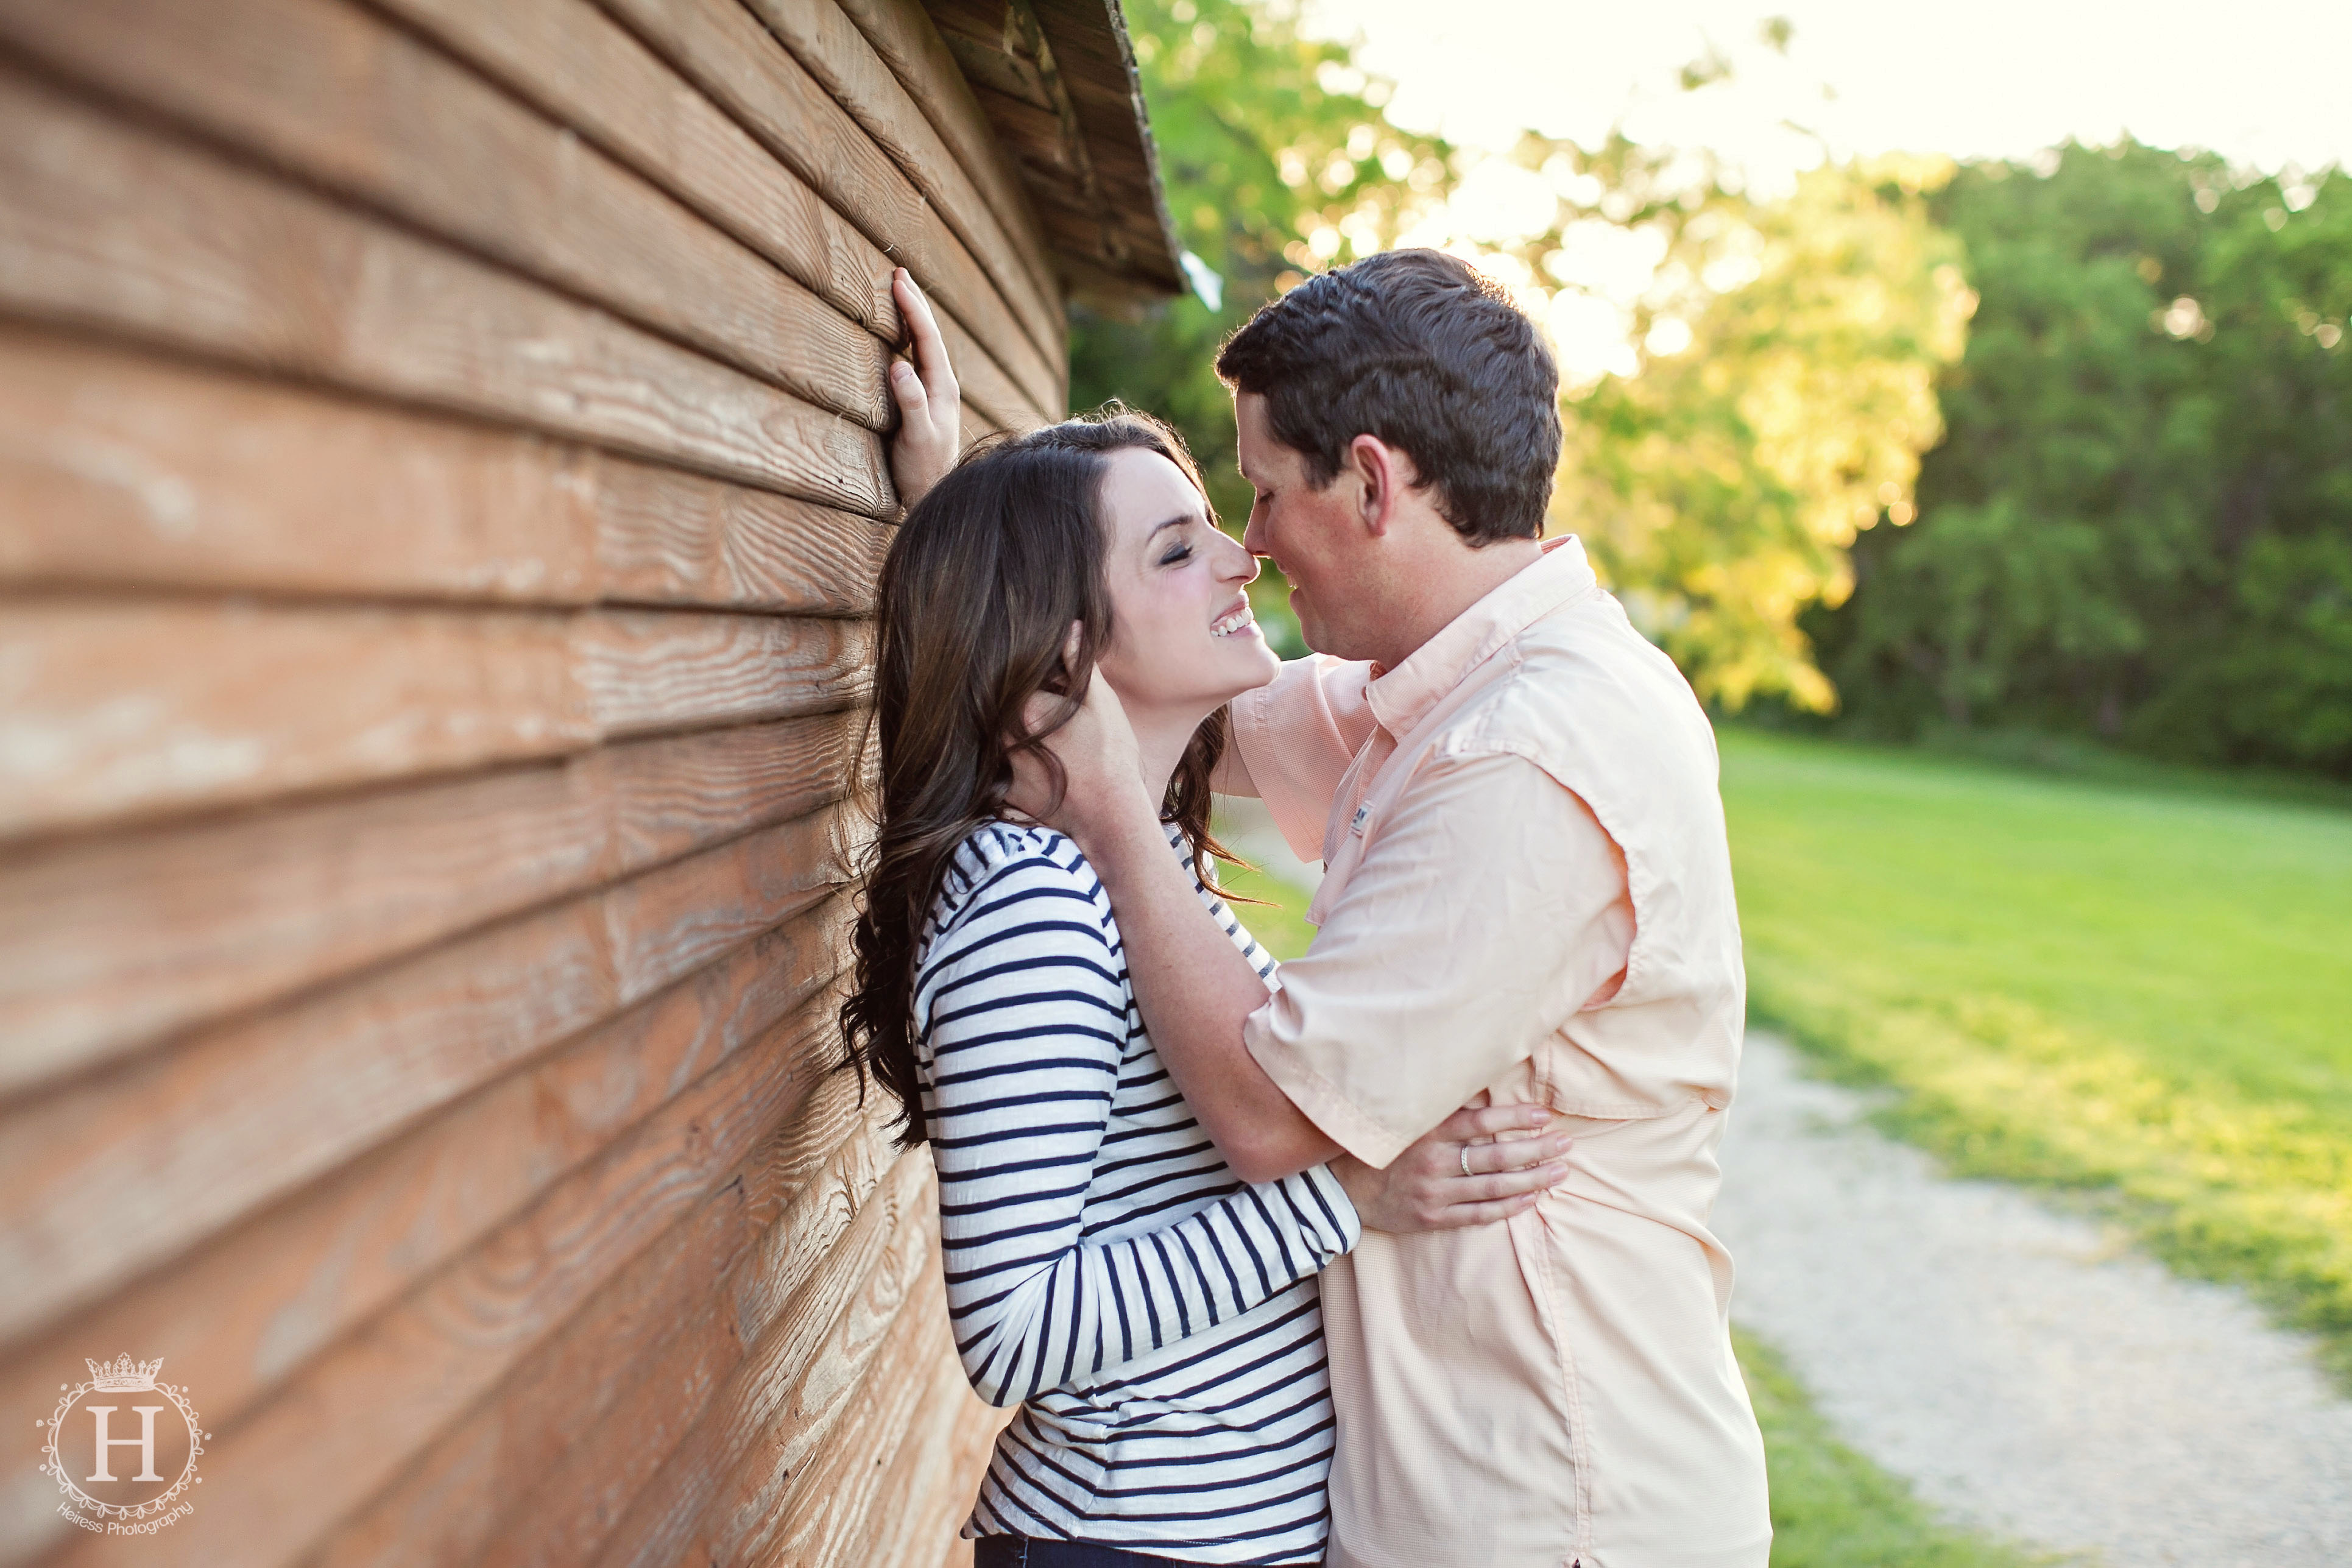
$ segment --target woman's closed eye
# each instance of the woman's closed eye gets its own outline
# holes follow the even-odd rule
[[[1170,547],[1160,557],[1160,564],[1164,566],[1179,564],[1191,558],[1193,553],[1192,547],[1188,543],[1179,542]]]

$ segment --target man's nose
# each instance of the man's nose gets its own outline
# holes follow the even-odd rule
[[[1262,509],[1254,505],[1245,524],[1242,541],[1243,547],[1254,557],[1265,556],[1270,553],[1266,537],[1266,531],[1261,521]]]

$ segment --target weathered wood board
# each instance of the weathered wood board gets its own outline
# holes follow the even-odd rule
[[[26,1422],[0,1458],[0,1564],[940,1564],[970,1559],[955,1537],[1001,1417],[970,1395],[946,1327],[929,1155],[898,1153],[838,1058],[837,1009],[860,853],[874,580],[900,510],[887,471],[887,362],[905,351],[889,273],[907,265],[934,300],[966,395],[967,434],[1034,426],[1064,412],[1068,283],[1104,273],[1100,254],[1069,254],[1036,188],[1040,155],[968,80],[971,17],[953,46],[915,0],[0,0],[0,1406],[37,1413],[92,1360],[161,1358],[206,1429],[193,1511],[149,1535],[77,1530]],[[1135,294],[1166,293],[1171,256],[1134,267]],[[1115,8],[1082,21],[1120,61]]]

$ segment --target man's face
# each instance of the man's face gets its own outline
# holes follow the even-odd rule
[[[1361,591],[1372,563],[1360,506],[1361,480],[1345,470],[1319,490],[1312,486],[1305,456],[1277,440],[1270,430],[1264,395],[1242,391],[1235,399],[1239,468],[1255,493],[1243,542],[1254,554],[1271,559],[1291,584],[1290,605],[1310,647],[1343,658],[1370,658],[1356,623],[1369,599]]]

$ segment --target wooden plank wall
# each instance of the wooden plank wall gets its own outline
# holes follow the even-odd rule
[[[42,1413],[85,1357],[163,1357],[210,1429],[194,1515],[154,1538],[105,1541],[68,1527],[22,1420],[0,1479],[0,1564],[937,1564],[969,1553],[951,1542],[997,1423],[966,1389],[947,1337],[929,1157],[896,1157],[835,1060],[874,574],[898,510],[884,460],[893,263],[910,265],[940,310],[976,434],[1057,417],[1066,392],[1061,294],[1017,177],[915,0],[0,0],[0,1410]]]

